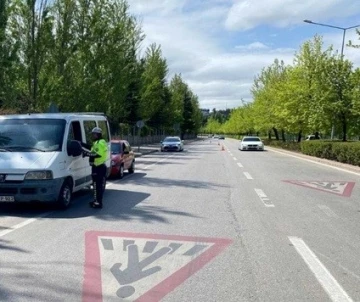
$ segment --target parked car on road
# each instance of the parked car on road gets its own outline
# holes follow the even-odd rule
[[[264,149],[264,144],[260,138],[256,136],[245,136],[245,138],[244,136],[240,142],[239,149],[240,150],[242,151],[247,150],[256,150],[263,151]]]
[[[161,142],[161,152],[168,151],[182,151],[184,150],[184,146],[183,141],[180,137],[176,137],[167,137],[162,141]]]
[[[126,170],[130,173],[135,173],[135,155],[128,141],[124,140],[111,140],[111,171],[110,176],[113,177],[123,178],[124,174]]]
[[[84,113],[49,113],[10,115],[0,116],[0,142],[1,146],[0,159],[0,202],[16,203],[21,202],[29,203],[33,202],[54,203],[63,208],[68,208],[71,204],[73,193],[88,187],[92,184],[91,168],[88,158],[82,156],[83,150],[81,143],[92,144],[91,131],[94,127],[100,127],[104,138],[108,143],[109,149],[111,136],[107,117],[101,113]],[[110,149],[106,158],[106,166],[109,174],[111,168]]]

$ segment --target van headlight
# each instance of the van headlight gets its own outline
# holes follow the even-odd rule
[[[44,180],[53,179],[53,175],[52,171],[31,171],[27,173],[25,177],[26,180]]]

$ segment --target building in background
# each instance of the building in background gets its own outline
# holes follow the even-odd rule
[[[208,117],[210,114],[210,109],[200,109],[202,113],[203,117]]]

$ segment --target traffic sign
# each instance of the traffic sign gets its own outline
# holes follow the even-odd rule
[[[284,183],[285,182],[297,185],[314,189],[346,197],[350,197],[353,189],[355,185],[355,182],[337,181],[308,181],[288,180],[284,180]]]
[[[232,241],[227,239],[207,238],[171,235],[115,232],[91,231],[85,234],[85,273],[83,287],[83,302],[116,301],[114,300],[126,301],[153,302],[158,301],[203,267],[225,249]]]
[[[140,120],[138,122],[137,120],[136,126],[139,128],[141,128],[145,126],[145,125],[144,121]]]

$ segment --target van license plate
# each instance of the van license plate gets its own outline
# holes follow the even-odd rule
[[[0,196],[0,202],[14,202],[15,200],[14,196]]]

